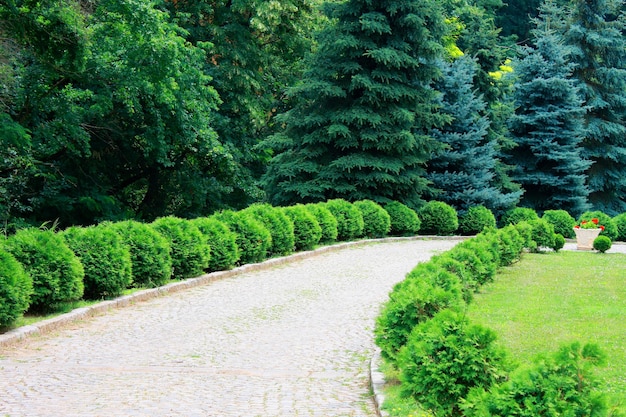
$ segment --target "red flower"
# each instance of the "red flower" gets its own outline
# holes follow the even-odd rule
[[[599,219],[597,218],[593,218],[591,221],[595,224],[597,225],[599,221]]]
[[[603,232],[605,229],[606,228],[602,225],[600,225],[599,227]]]

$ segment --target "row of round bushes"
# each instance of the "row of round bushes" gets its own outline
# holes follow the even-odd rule
[[[496,336],[492,330],[470,322],[466,314],[468,304],[472,301],[473,295],[482,285],[493,280],[498,269],[518,261],[525,251],[537,251],[546,246],[558,251],[562,244],[551,223],[538,217],[530,220],[516,219],[502,229],[488,228],[473,238],[463,241],[446,253],[435,256],[428,262],[419,264],[399,283],[394,286],[376,321],[375,338],[383,357],[399,371],[403,393],[412,397],[439,417],[456,416],[473,417],[563,415],[608,415],[606,399],[596,392],[589,364],[599,364],[603,357],[596,346],[574,344],[563,347],[560,352],[529,367],[516,367],[509,361],[505,352],[495,344]]]
[[[415,235],[421,226],[416,212],[401,203],[393,202],[383,206],[368,200],[352,203],[339,199],[315,204],[300,204],[288,207],[273,207],[267,204],[256,204],[240,211],[223,211],[208,217],[189,220],[173,217],[160,218],[149,224],[136,221],[106,222],[90,227],[73,227],[60,231],[31,228],[24,229],[0,241],[0,327],[9,326],[26,311],[40,313],[59,311],[70,303],[83,299],[94,300],[119,296],[128,288],[161,286],[171,279],[185,279],[209,272],[230,269],[238,265],[260,262],[270,257],[287,255],[295,251],[309,250],[317,245],[363,238],[377,238],[390,235],[399,236]]]

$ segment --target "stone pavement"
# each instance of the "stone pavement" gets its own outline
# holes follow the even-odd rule
[[[458,242],[453,240],[401,240],[348,247],[338,251],[326,251],[311,258],[300,259],[254,272],[244,270],[226,279],[108,311],[20,341],[12,346],[0,346],[0,416],[20,417],[167,416],[271,417],[312,416],[377,416],[368,384],[369,361],[375,350],[372,333],[374,320],[394,283],[400,281],[418,262],[429,259],[432,254],[450,249]]]

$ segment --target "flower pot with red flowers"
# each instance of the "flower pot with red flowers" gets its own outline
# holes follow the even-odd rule
[[[594,241],[600,234],[604,230],[604,226],[599,224],[599,220],[596,218],[594,218],[589,221],[583,221],[578,225],[574,226],[574,230],[576,237],[578,250],[592,250]]]

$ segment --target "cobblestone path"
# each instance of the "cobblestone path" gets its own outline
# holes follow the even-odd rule
[[[326,253],[262,271],[247,273],[181,292],[139,303],[79,322],[49,334],[32,337],[13,347],[0,348],[0,416],[21,417],[165,416],[232,417],[354,416],[373,417],[376,413],[368,387],[368,362],[374,350],[372,331],[375,317],[393,284],[401,280],[420,261],[427,260],[434,253],[450,249],[457,241],[415,240],[370,244]]]

